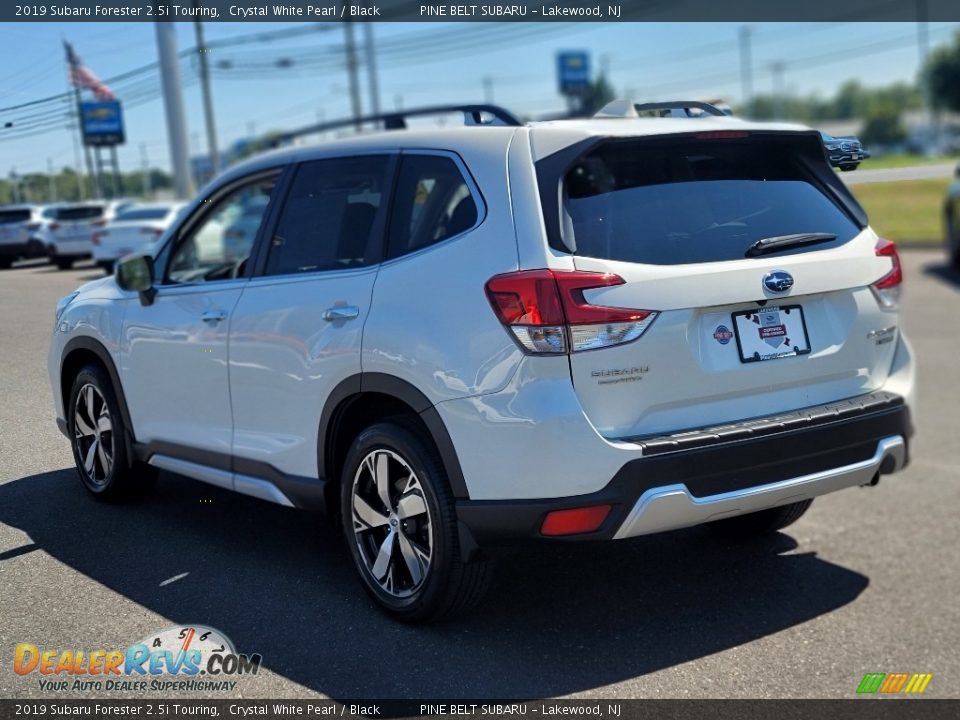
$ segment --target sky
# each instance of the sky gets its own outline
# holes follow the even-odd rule
[[[741,23],[372,23],[382,108],[491,100],[521,115],[533,116],[563,110],[565,103],[556,86],[556,52],[564,50],[588,50],[595,73],[603,69],[619,95],[640,101],[716,97],[735,104],[742,99],[740,44]],[[210,55],[217,132],[221,149],[245,136],[349,116],[350,105],[341,26],[300,23],[212,23],[203,24]],[[68,89],[62,40],[70,41],[83,61],[103,80],[157,61],[154,25],[145,23],[0,23],[0,121],[15,120],[15,129],[46,118],[42,133],[21,137],[0,125],[0,176],[76,165],[75,134],[58,122],[67,107],[59,102],[5,113],[2,109],[63,93]],[[753,92],[770,93],[776,81],[773,65],[783,63],[783,87],[789,94],[831,96],[842,83],[853,78],[870,87],[915,80],[919,65],[917,26],[912,23],[839,22],[835,23],[759,23],[750,25]],[[122,170],[137,169],[145,158],[151,167],[170,168],[168,145],[157,71],[148,71],[112,86],[124,105],[127,141],[118,151]],[[181,71],[191,154],[206,153],[203,111],[193,58],[184,58]],[[931,48],[950,41],[960,23],[931,23],[928,28]],[[179,50],[195,46],[193,23],[176,24]],[[371,111],[366,66],[360,65],[363,111]],[[250,36],[297,31],[267,42]],[[218,42],[242,39],[246,42],[216,48]]]

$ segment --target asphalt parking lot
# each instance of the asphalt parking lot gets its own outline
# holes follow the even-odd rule
[[[770,541],[753,545],[717,543],[699,528],[602,546],[565,546],[531,549],[501,558],[499,573],[485,606],[465,620],[429,627],[404,627],[385,619],[364,596],[335,533],[319,518],[167,475],[145,501],[113,507],[89,499],[76,477],[68,444],[55,428],[46,372],[46,347],[56,299],[100,272],[87,267],[64,272],[38,265],[0,272],[0,366],[3,370],[0,410],[0,697],[51,697],[38,687],[37,676],[19,677],[12,670],[13,647],[25,641],[50,649],[110,649],[127,646],[164,626],[198,622],[224,631],[242,652],[261,652],[265,670],[241,681],[232,696],[366,698],[533,698],[564,696],[611,698],[852,697],[865,672],[932,672],[927,697],[960,697],[960,567],[957,563],[960,498],[960,273],[947,269],[940,251],[905,251],[906,282],[904,322],[919,358],[918,428],[909,469],[871,489],[851,489],[819,500],[801,521]]]

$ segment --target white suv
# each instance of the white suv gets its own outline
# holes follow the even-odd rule
[[[491,546],[531,539],[614,540],[704,523],[722,533],[744,536],[774,531],[796,520],[819,494],[872,483],[906,464],[914,379],[913,354],[899,327],[900,262],[893,245],[876,237],[859,205],[830,168],[817,132],[794,125],[748,123],[727,117],[583,120],[519,125],[503,112],[490,126],[380,133],[267,154],[232,169],[209,185],[159,241],[156,257],[130,256],[119,263],[116,277],[93,281],[59,302],[48,362],[59,426],[71,441],[81,480],[90,492],[104,498],[122,497],[147,486],[153,470],[162,469],[287,506],[326,510],[340,518],[351,556],[367,591],[387,612],[408,621],[433,619],[471,606],[488,584]]]

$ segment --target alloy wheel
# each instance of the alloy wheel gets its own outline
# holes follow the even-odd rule
[[[420,479],[406,461],[394,451],[378,449],[368,453],[360,463],[354,476],[351,492],[352,522],[355,541],[366,570],[383,591],[397,598],[410,597],[422,586],[430,570],[433,547],[433,526],[428,503]]]
[[[74,440],[83,471],[87,479],[97,487],[105,485],[113,467],[114,447],[114,433],[108,406],[104,397],[94,384],[88,383],[81,388],[77,396],[74,414]]]

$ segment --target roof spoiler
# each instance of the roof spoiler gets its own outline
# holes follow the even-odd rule
[[[626,100],[614,100],[606,105],[593,116],[597,118],[640,118],[640,113],[652,112],[661,117],[696,117],[703,114],[719,117],[726,117],[725,113],[714,105],[700,101],[668,101],[644,103],[636,103]],[[693,110],[698,110],[702,113],[694,113]]]
[[[518,127],[523,124],[516,116],[500,106],[489,104],[467,104],[465,105],[449,105],[427,106],[372,115],[346,118],[315,124],[281,134],[277,137],[275,144],[285,144],[301,136],[350,127],[359,127],[364,124],[382,123],[384,130],[406,129],[408,118],[459,112],[464,113],[464,126],[505,126]]]

